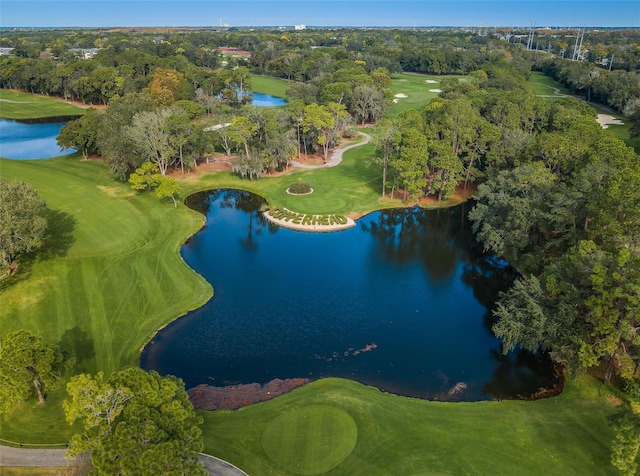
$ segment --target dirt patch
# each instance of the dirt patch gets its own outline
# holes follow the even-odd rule
[[[222,387],[218,387],[202,384],[188,390],[187,392],[192,403],[197,410],[205,410],[210,411],[222,409],[234,410],[249,405],[260,402],[269,400],[309,383],[310,379],[297,378],[292,379],[275,379],[263,385],[256,383],[235,385]]]

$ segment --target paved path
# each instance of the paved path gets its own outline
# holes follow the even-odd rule
[[[17,448],[5,446],[0,446],[0,467],[4,466],[9,467],[58,467],[73,466],[75,462],[64,458],[67,449],[37,449]],[[199,458],[209,475],[216,476],[249,476],[244,471],[229,463],[213,456],[200,453]]]
[[[350,149],[362,146],[366,144],[371,140],[371,136],[367,134],[362,132],[357,132],[366,139],[361,142],[347,146],[343,148],[336,149],[332,154],[328,162],[320,165],[313,165],[303,164],[296,161],[289,162],[292,165],[300,168],[309,169],[320,169],[324,168],[333,167],[337,165],[342,161],[343,153]]]

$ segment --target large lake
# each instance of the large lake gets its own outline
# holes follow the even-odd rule
[[[195,194],[187,200],[188,205],[206,215],[206,226],[182,247],[183,259],[214,286],[214,296],[206,305],[164,328],[142,352],[141,366],[183,378],[188,388],[203,383],[219,386],[241,383],[265,383],[275,378],[318,378],[332,376],[349,378],[401,395],[433,399],[474,400],[528,395],[541,386],[551,385],[551,366],[548,359],[520,351],[505,357],[500,354],[500,341],[492,336],[490,306],[516,275],[506,263],[483,253],[471,233],[464,206],[427,212],[418,208],[380,211],[359,219],[355,228],[335,233],[319,234],[298,232],[278,227],[265,221],[259,210],[264,202],[260,197],[241,191],[220,190]],[[460,392],[448,393],[458,382],[465,383]]]
[[[7,158],[25,160],[30,160],[48,158],[74,153],[74,149],[62,151],[56,141],[56,136],[60,133],[60,129],[67,123],[62,121],[46,122],[20,122],[12,120],[0,119],[0,157]]]

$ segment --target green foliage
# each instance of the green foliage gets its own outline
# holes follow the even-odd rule
[[[300,182],[298,182],[291,184],[288,188],[288,192],[292,194],[296,194],[301,195],[311,193],[312,189],[309,184]]]
[[[15,268],[14,261],[20,254],[34,251],[42,247],[47,226],[47,220],[45,216],[47,212],[47,207],[45,202],[38,194],[36,190],[32,185],[18,180],[10,181],[0,177],[0,260],[4,265]]]
[[[146,372],[138,368],[129,367],[114,373],[107,381],[101,372],[95,377],[85,374],[74,376],[66,387],[71,398],[64,403],[67,419],[71,424],[77,419],[83,420],[84,432],[71,438],[70,455],[91,451],[91,460],[98,474],[138,474],[143,475],[166,474],[206,474],[198,458],[198,454],[202,449],[201,418],[196,415],[189,400],[182,381],[173,376],[161,377],[155,372]]]
[[[148,161],[144,163],[131,174],[128,181],[134,190],[143,190],[150,191],[156,189],[162,181],[162,176],[159,172],[158,164]]]
[[[25,400],[35,393],[40,403],[44,403],[47,391],[56,389],[60,382],[64,368],[71,363],[59,350],[56,345],[45,344],[42,338],[34,335],[24,330],[19,330],[5,335],[1,342],[0,353],[0,413],[7,413],[20,402]]]
[[[69,122],[61,128],[59,135],[56,138],[57,144],[63,149],[74,148],[81,151],[85,160],[87,159],[89,155],[97,152],[97,138],[98,134],[100,117],[97,110],[90,108],[85,115],[78,119]]]
[[[625,410],[613,417],[611,425],[615,435],[611,447],[611,464],[619,470],[622,475],[627,476],[636,476],[638,468],[638,458],[640,447],[640,414]]]
[[[156,196],[161,199],[164,198],[171,198],[174,204],[174,207],[177,207],[177,203],[176,198],[180,191],[180,186],[174,178],[162,177],[160,183],[155,191]]]

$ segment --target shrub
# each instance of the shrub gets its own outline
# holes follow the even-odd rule
[[[305,183],[294,183],[288,188],[288,192],[291,194],[298,195],[308,194],[312,192],[313,191],[309,184]]]

